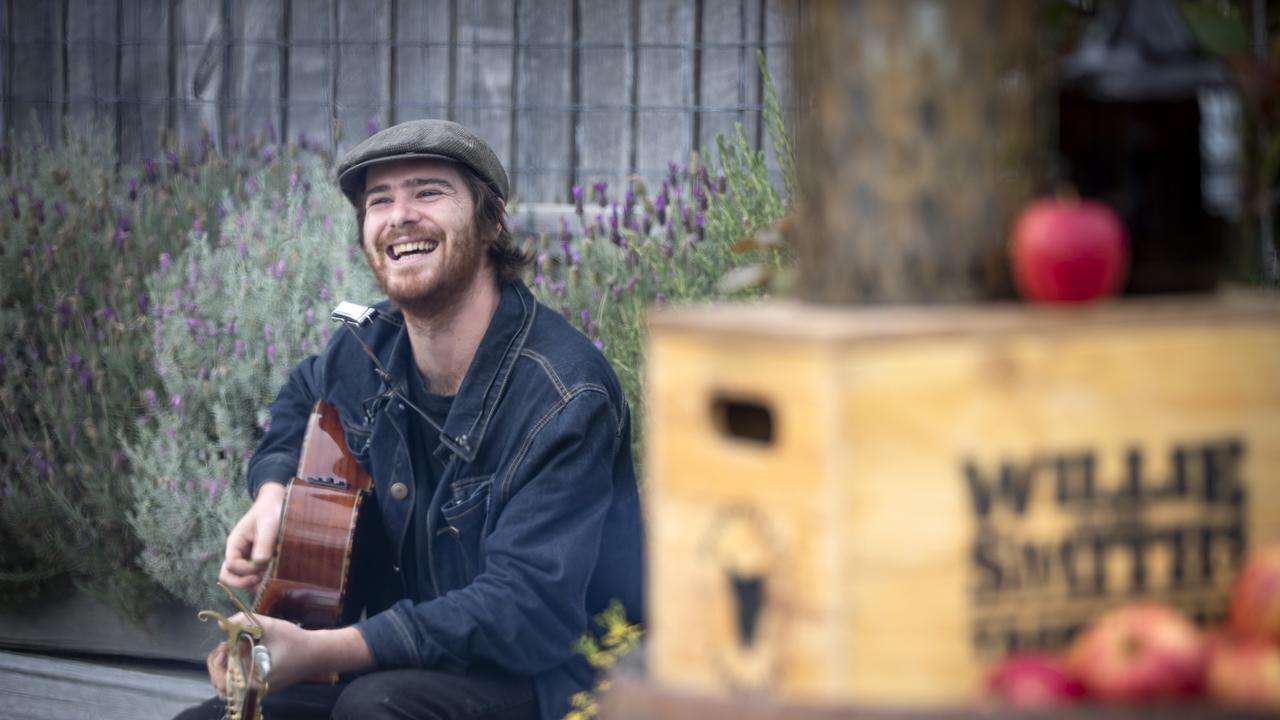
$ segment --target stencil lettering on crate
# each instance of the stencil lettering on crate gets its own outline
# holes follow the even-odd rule
[[[783,630],[783,614],[778,607],[781,588],[780,561],[783,554],[775,529],[771,527],[764,514],[751,506],[733,505],[718,509],[701,543],[701,554],[711,575],[712,589],[707,601],[717,607],[708,626],[709,655],[719,676],[729,687],[746,690],[760,690],[772,687],[780,673],[779,638]]]
[[[1157,599],[1172,604],[1202,622],[1215,622],[1224,616],[1229,584],[1247,548],[1247,483],[1241,475],[1246,449],[1242,440],[1230,437],[1162,446],[1134,446],[1109,455],[1090,450],[1041,454],[1025,458],[965,459],[960,467],[977,527],[971,551],[972,642],[979,656],[988,659],[1016,650],[1062,648],[1082,626],[1108,606],[1139,599]]]

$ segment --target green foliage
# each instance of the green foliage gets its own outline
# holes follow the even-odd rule
[[[33,597],[52,579],[69,579],[118,609],[136,612],[150,588],[134,562],[140,545],[127,526],[126,514],[131,504],[127,462],[116,439],[141,409],[141,389],[154,381],[145,318],[151,302],[142,282],[160,255],[181,246],[193,222],[217,228],[217,208],[237,169],[204,150],[193,158],[170,153],[163,162],[118,170],[109,129],[71,130],[54,146],[43,145],[35,128],[25,138],[12,135],[0,152],[8,169],[0,178],[5,219],[0,228],[0,453],[0,602]]]
[[[642,627],[627,621],[625,610],[619,601],[613,600],[604,611],[594,618],[602,634],[587,634],[579,642],[575,650],[584,656],[592,667],[602,673],[612,670],[618,661],[638,647],[643,635]],[[563,720],[592,720],[599,717],[597,695],[607,690],[609,686],[609,678],[601,676],[593,692],[580,692],[570,697],[572,709]]]
[[[687,168],[670,163],[668,174],[654,193],[637,180],[621,199],[610,197],[605,183],[595,183],[589,199],[580,187],[573,190],[578,205],[575,219],[563,222],[560,236],[541,238],[530,284],[539,300],[556,309],[598,344],[619,376],[632,407],[636,461],[642,458],[645,315],[654,307],[710,300],[759,297],[768,273],[760,273],[761,282],[725,284],[721,280],[746,267],[780,268],[788,261],[781,248],[750,242],[755,236],[783,217],[787,209],[785,198],[772,183],[763,153],[753,149],[739,125],[730,139],[718,135],[715,174],[696,154]],[[795,187],[791,147],[773,86],[766,72],[767,96],[763,117],[782,170],[784,188]]]
[[[378,293],[353,237],[353,212],[328,178],[328,166],[306,161],[272,164],[251,177],[243,208],[229,213],[220,236],[194,232],[186,252],[175,259],[163,258],[160,268],[147,279],[147,287],[157,304],[152,321],[159,388],[145,392],[151,403],[127,452],[134,465],[136,505],[129,520],[146,548],[140,560],[149,577],[191,605],[206,607],[223,602],[215,583],[227,533],[249,505],[243,482],[248,461],[269,421],[267,409],[291,369],[306,356],[320,352],[335,328],[327,317],[338,300],[371,301]]]

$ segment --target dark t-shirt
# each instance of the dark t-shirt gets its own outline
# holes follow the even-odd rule
[[[415,481],[415,507],[408,532],[412,540],[404,545],[403,568],[408,596],[417,603],[435,598],[435,594],[427,568],[421,565],[415,549],[427,546],[427,512],[438,482],[444,471],[444,461],[436,453],[440,443],[440,431],[411,408],[407,414],[408,448]],[[445,396],[429,393],[420,375],[415,372],[409,381],[408,395],[413,405],[425,412],[439,427],[443,427],[455,396]]]

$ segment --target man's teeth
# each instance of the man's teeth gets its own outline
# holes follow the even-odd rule
[[[393,259],[398,259],[406,255],[424,252],[431,252],[438,246],[438,242],[425,240],[400,244],[390,247],[389,251]]]

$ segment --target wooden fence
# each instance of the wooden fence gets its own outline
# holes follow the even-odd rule
[[[687,162],[692,150],[713,147],[715,136],[741,123],[752,142],[768,151],[768,139],[759,122],[763,83],[755,58],[761,50],[785,104],[789,77],[788,31],[799,0],[8,0],[0,5],[0,75],[3,79],[3,131],[24,130],[32,113],[47,137],[56,137],[63,125],[94,119],[111,121],[123,161],[158,155],[165,129],[182,146],[198,143],[206,129],[219,147],[230,148],[254,135],[310,142],[340,153],[376,128],[415,117],[448,117],[470,126],[490,142],[509,169],[516,197],[531,202],[566,202],[572,185],[629,176],[662,177],[668,162]]]

